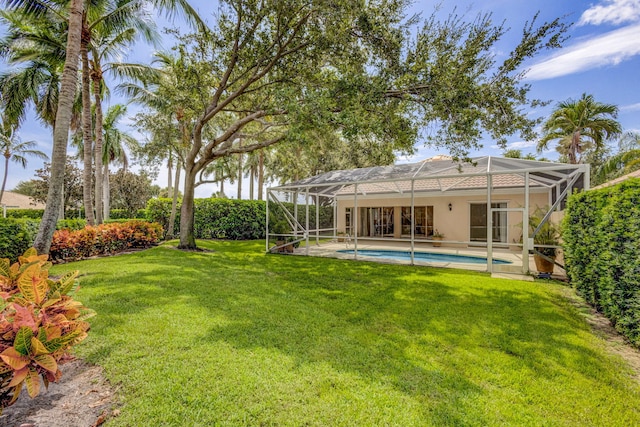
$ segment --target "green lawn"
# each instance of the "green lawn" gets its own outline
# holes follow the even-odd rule
[[[106,375],[118,389],[122,415],[109,421],[108,426],[317,425],[386,425],[409,426],[440,425],[623,426],[640,425],[640,388],[621,359],[607,355],[603,342],[592,334],[577,309],[564,298],[562,285],[491,279],[488,275],[465,271],[264,254],[263,242],[198,242],[214,252],[187,253],[163,246],[139,253],[55,266],[53,274],[79,268],[82,288],[77,298],[98,312],[88,339],[78,349],[78,354],[105,368]]]

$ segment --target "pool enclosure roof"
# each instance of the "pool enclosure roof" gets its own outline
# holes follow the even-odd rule
[[[287,184],[271,188],[270,191],[300,192],[329,197],[358,193],[367,194],[375,194],[415,192],[439,192],[461,190],[477,190],[486,189],[491,175],[491,188],[496,189],[521,188],[525,186],[525,180],[528,179],[530,189],[551,189],[554,196],[564,191],[568,184],[571,188],[588,189],[588,165],[577,165],[487,156],[474,158],[469,162],[448,160],[427,160],[416,163],[333,171]]]

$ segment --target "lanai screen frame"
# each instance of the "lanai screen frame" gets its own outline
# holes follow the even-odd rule
[[[539,254],[534,247],[533,238],[556,209],[563,204],[574,189],[589,190],[589,164],[568,164],[486,156],[472,159],[468,162],[455,162],[450,160],[425,161],[417,163],[337,171],[333,171],[291,183],[267,188],[266,252],[274,248],[269,248],[269,200],[279,204],[284,210],[297,242],[306,241],[306,255],[309,255],[310,234],[314,231],[317,244],[321,231],[333,231],[333,236],[321,236],[337,238],[336,210],[338,196],[353,195],[354,205],[352,222],[355,226],[353,238],[355,260],[358,256],[358,194],[367,195],[367,190],[378,186],[386,191],[372,192],[382,197],[386,194],[406,193],[401,187],[409,187],[411,203],[411,237],[398,240],[410,242],[411,265],[414,265],[415,243],[415,194],[429,196],[469,188],[464,186],[475,180],[477,191],[479,178],[486,180],[487,228],[487,272],[493,272],[493,211],[523,212],[522,239],[523,273],[529,273],[529,254],[531,250]],[[522,176],[522,186],[505,187],[523,191],[525,205],[521,208],[491,208],[492,201],[496,188],[493,183],[495,178],[501,176]],[[551,194],[549,208],[539,225],[530,237],[528,223],[530,208],[531,187],[546,189]],[[315,197],[316,207],[320,197],[331,198],[334,209],[333,229],[319,230],[319,208],[316,209],[316,229],[309,229],[309,207],[310,197]],[[294,204],[294,213],[289,212],[280,202],[276,193],[289,193]],[[297,216],[297,202],[302,195],[306,205],[305,225],[299,223]],[[424,185],[427,181],[438,182],[439,190],[416,190],[416,183]],[[444,243],[471,244],[478,245],[478,242],[446,241]],[[442,182],[449,183],[443,187]]]

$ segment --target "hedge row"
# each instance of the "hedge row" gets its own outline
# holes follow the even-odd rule
[[[56,231],[53,236],[50,252],[51,261],[82,259],[98,255],[114,254],[128,249],[149,247],[158,243],[163,232],[160,224],[134,220],[124,223],[103,224],[98,226],[88,226],[81,230],[73,230],[65,229]]]
[[[41,219],[44,213],[44,209],[6,209],[6,218],[22,218]]]
[[[11,262],[16,262],[25,251],[32,246],[39,228],[40,220],[28,219],[0,218],[0,258],[9,258]]]
[[[194,227],[195,237],[204,239],[213,238],[220,238],[236,240],[255,239],[261,239],[265,237],[266,202],[262,201],[240,200],[209,198],[209,199],[195,199]],[[150,199],[147,205],[147,220],[151,222],[158,222],[166,230],[168,230],[172,199],[164,198],[162,199]],[[270,230],[274,230],[283,223],[288,226],[280,207],[274,203],[270,203]],[[321,228],[330,228],[333,223],[333,207],[321,207],[319,214]],[[298,205],[298,219],[301,224],[305,225],[306,205]],[[174,228],[175,235],[179,233],[180,223],[180,201],[179,203]],[[310,224],[315,224],[316,210],[315,205],[309,205]],[[293,203],[283,203],[289,211],[293,211]],[[278,232],[289,233],[288,229]]]
[[[640,346],[640,179],[635,179],[607,188],[580,193],[572,196],[568,203],[563,225],[563,235],[567,272],[571,282],[587,301],[609,318],[618,330],[637,346]]]
[[[0,258],[8,258],[13,262],[17,261],[18,257],[33,245],[39,228],[40,220],[28,219],[0,218]],[[68,219],[66,220],[59,220],[57,224],[57,233],[63,230],[67,232],[72,232],[85,229],[86,225],[86,221],[82,219]],[[162,236],[161,227],[156,224],[153,228],[159,230],[158,236]],[[133,221],[129,220],[126,224]],[[141,221],[135,221],[137,224]],[[135,227],[140,229],[140,226]]]

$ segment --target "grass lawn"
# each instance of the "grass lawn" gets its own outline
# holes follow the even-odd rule
[[[118,389],[122,415],[109,421],[108,426],[317,425],[386,425],[409,426],[441,425],[622,426],[640,425],[640,386],[631,379],[629,370],[622,360],[605,353],[603,341],[592,334],[577,309],[562,296],[563,286],[545,282],[530,283],[489,278],[486,274],[465,271],[264,254],[263,242],[198,242],[214,252],[185,253],[164,245],[144,252],[56,266],[53,274],[79,269],[82,288],[77,298],[98,313],[88,339],[78,349],[77,354],[105,368],[106,375]]]

